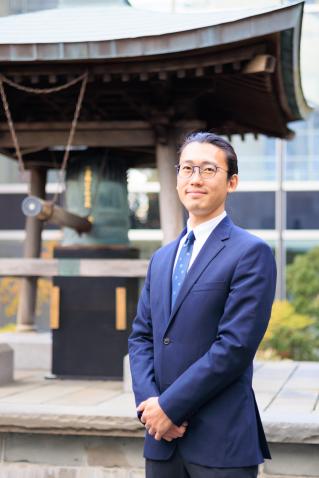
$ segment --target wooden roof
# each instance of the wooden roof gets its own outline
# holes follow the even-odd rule
[[[182,130],[199,127],[207,128],[226,135],[252,133],[286,138],[292,135],[287,123],[306,117],[309,110],[301,89],[299,55],[303,2],[295,1],[278,7],[197,14],[167,14],[141,11],[127,6],[60,9],[0,18],[0,72],[17,83],[42,88],[61,84],[87,70],[89,74],[89,81],[81,113],[79,130],[75,138],[75,144],[93,147],[151,147],[164,128],[179,125]],[[78,88],[74,87],[53,95],[35,95],[24,93],[6,85],[6,90],[21,144],[25,148],[40,147],[45,148],[65,144],[68,126],[73,115]],[[0,110],[0,149],[11,148],[11,140],[2,110]]]

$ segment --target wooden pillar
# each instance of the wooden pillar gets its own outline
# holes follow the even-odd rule
[[[35,322],[36,297],[37,293],[37,277],[30,277],[22,279],[21,285],[17,318],[17,331],[22,332],[32,331],[36,329]],[[26,235],[24,247],[24,258],[35,258],[40,257],[41,251],[41,244],[42,222],[34,217],[27,217],[26,222]],[[30,194],[45,199],[46,172],[46,168],[37,168],[35,167],[30,170]]]
[[[176,170],[174,166],[177,162],[177,150],[175,138],[174,134],[168,134],[165,142],[162,137],[158,139],[156,145],[156,160],[160,185],[160,194],[159,198],[160,208],[160,218],[161,228],[163,232],[163,244],[166,244],[176,238],[183,228],[183,210],[176,189]]]

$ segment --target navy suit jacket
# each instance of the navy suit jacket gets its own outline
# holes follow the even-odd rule
[[[252,388],[253,358],[267,327],[275,291],[276,277],[276,267],[272,251],[265,242],[233,224],[228,215],[219,224],[208,238],[188,272],[172,310],[170,306],[171,300],[171,279],[175,257],[180,240],[185,231],[173,242],[159,249],[152,257],[129,340],[129,350],[133,387],[137,404],[152,396],[159,396],[159,403],[166,414],[177,426],[186,420],[189,424],[184,437],[168,442],[163,439],[158,441],[146,433],[144,457],[156,460],[168,460],[177,445],[184,459],[191,463],[214,467],[242,467],[257,465],[270,456]]]

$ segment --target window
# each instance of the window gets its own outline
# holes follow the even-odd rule
[[[233,221],[240,226],[247,229],[275,229],[275,193],[270,191],[264,192],[243,192],[233,193],[229,195],[227,200],[226,209]]]
[[[319,229],[319,191],[287,191],[287,229]]]

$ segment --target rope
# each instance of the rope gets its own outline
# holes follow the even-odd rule
[[[88,79],[88,73],[87,71],[77,78],[72,80],[65,84],[57,87],[43,89],[31,88],[20,85],[8,79],[4,75],[0,74],[0,92],[7,120],[19,165],[19,170],[22,175],[25,171],[24,162],[14,126],[7,98],[3,84],[4,82],[17,89],[28,93],[39,94],[48,94],[61,91],[72,86],[81,81],[82,82],[70,131],[59,175],[58,187],[52,200],[52,204],[57,201],[59,187],[63,181],[63,174],[66,169],[73,140],[86,88]]]
[[[3,104],[5,113],[10,131],[15,150],[16,156],[18,160],[19,170],[19,171],[22,175],[25,171],[24,164],[20,148],[15,130],[13,123],[11,114],[10,110],[5,91],[3,85],[3,81],[1,75],[0,77],[0,91]]]
[[[56,87],[48,88],[36,88],[24,86],[11,80],[2,74],[0,74],[0,80],[4,83],[6,83],[12,87],[24,92],[36,94],[49,94],[61,91],[70,87],[83,80],[88,74],[86,71],[85,73],[76,78],[71,80],[64,84]]]

